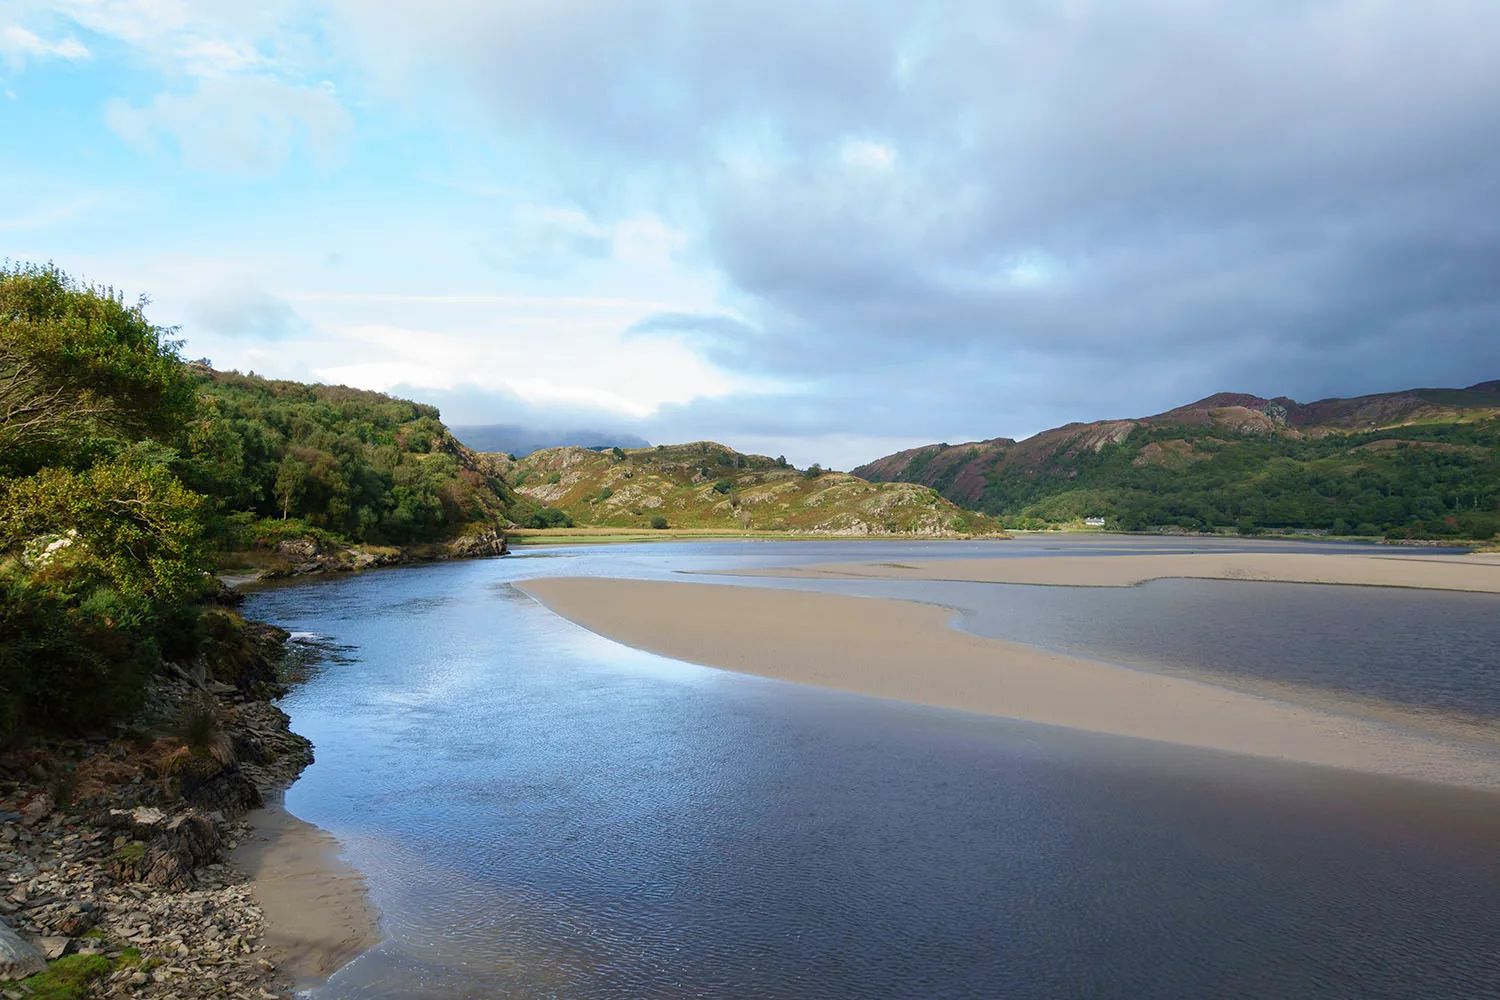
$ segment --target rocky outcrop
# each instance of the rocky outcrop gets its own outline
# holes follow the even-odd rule
[[[292,985],[263,946],[263,920],[245,876],[224,861],[249,828],[237,818],[267,791],[284,787],[312,760],[311,743],[289,731],[287,714],[255,694],[267,691],[261,680],[244,689],[209,679],[209,666],[179,668],[156,684],[138,726],[163,730],[154,742],[63,743],[0,756],[0,979],[17,979],[14,996],[27,996],[25,977],[42,970],[46,960],[76,955],[90,958],[99,977],[90,988],[90,997],[262,1000],[292,996]],[[204,749],[185,746],[172,719],[208,703],[218,729]]]
[[[46,968],[46,960],[36,948],[18,936],[4,919],[0,917],[0,982],[25,978],[42,971]]]

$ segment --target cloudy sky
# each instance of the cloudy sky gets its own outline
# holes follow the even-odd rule
[[[1500,378],[1500,5],[1491,0],[900,2],[685,0],[0,0],[0,257],[46,261],[152,299],[151,315],[220,367],[389,390],[438,403],[451,423],[514,422],[627,430],[659,442],[711,438],[745,449],[843,468],[914,443],[1026,434],[1063,422],[1157,411],[1222,389],[1309,398]]]

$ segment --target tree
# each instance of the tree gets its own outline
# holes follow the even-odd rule
[[[655,515],[650,518],[650,527],[657,530],[666,529],[668,525],[667,519],[663,516],[659,515]]]
[[[283,521],[287,519],[290,508],[301,500],[307,489],[308,467],[293,455],[287,454],[282,458],[278,468],[274,487],[275,495],[281,503]]]

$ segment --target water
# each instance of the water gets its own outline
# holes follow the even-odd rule
[[[661,577],[683,567],[919,555],[911,546],[755,544],[604,549],[389,571],[254,594],[249,612],[351,647],[353,659],[319,672],[284,703],[298,729],[316,741],[319,760],[287,794],[289,809],[336,834],[369,882],[389,940],[333,978],[320,997],[773,997],[1500,996],[1500,801],[1492,796],[1283,765],[869,699],[693,667],[617,646],[556,618],[507,585],[512,578],[557,573]],[[992,547],[940,547],[939,554],[995,554]]]

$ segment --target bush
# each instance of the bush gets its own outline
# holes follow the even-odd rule
[[[719,494],[728,494],[734,485],[729,480],[721,479],[714,483],[712,489]]]
[[[544,507],[539,509],[525,522],[524,527],[532,529],[569,528],[574,527],[574,522],[566,512],[555,508]]]
[[[653,515],[650,520],[650,527],[657,530],[666,529],[668,525],[667,519],[660,515]]]

